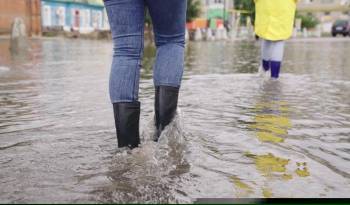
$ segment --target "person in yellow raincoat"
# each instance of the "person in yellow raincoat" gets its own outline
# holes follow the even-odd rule
[[[256,35],[262,39],[262,47],[261,51],[262,59],[262,65],[260,69],[262,73],[271,70],[271,78],[278,78],[279,76],[282,61],[284,52],[284,48],[285,40],[289,39],[292,36],[295,15],[297,0],[254,0],[256,9],[255,24],[255,31]]]

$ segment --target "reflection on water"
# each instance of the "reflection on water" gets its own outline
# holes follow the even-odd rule
[[[278,82],[260,78],[256,73],[259,63],[259,43],[246,41],[240,42],[201,42],[189,43],[186,49],[186,68],[179,105],[181,111],[175,121],[156,144],[150,140],[153,131],[153,98],[152,67],[155,51],[154,47],[147,44],[145,48],[145,58],[143,64],[140,97],[142,103],[141,126],[142,146],[132,151],[117,150],[112,110],[108,95],[108,78],[112,47],[111,42],[55,39],[49,40],[32,40],[30,53],[24,57],[12,56],[8,50],[8,40],[1,39],[0,47],[0,202],[190,202],[203,197],[347,197],[350,192],[350,91],[350,61],[348,57],[350,40],[312,40],[308,41],[294,40],[287,44],[282,77]]]
[[[263,142],[272,142],[279,143],[284,142],[284,136],[288,134],[288,129],[291,128],[291,122],[288,116],[289,108],[287,102],[280,101],[279,98],[282,94],[279,87],[280,85],[278,81],[270,81],[265,83],[263,87],[262,98],[261,102],[257,103],[255,110],[256,115],[254,119],[255,123],[250,128],[256,129],[256,133],[259,140]]]
[[[232,176],[231,179],[234,184],[236,195],[235,193],[236,197],[249,197],[249,195],[253,193],[253,189],[249,185],[245,183],[237,177],[236,176]]]

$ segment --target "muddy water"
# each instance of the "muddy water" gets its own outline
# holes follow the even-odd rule
[[[112,112],[108,96],[108,77],[111,58],[111,42],[55,39],[47,40],[32,40],[30,53],[11,55],[8,50],[8,40],[2,39],[0,46],[0,202],[190,202],[203,197],[349,197],[350,189],[350,60],[348,56],[350,49],[350,41],[341,39],[292,40],[287,45],[282,77],[279,81],[271,81],[256,74],[259,62],[259,44],[255,42],[210,42],[190,43],[187,48],[186,68],[179,105],[179,114],[174,123],[169,126],[157,144],[149,140],[152,135],[153,103],[152,66],[154,51],[153,46],[146,46],[144,65],[141,82],[140,99],[142,103],[141,126],[143,146],[131,152],[117,149]]]

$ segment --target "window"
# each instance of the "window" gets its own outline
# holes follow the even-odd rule
[[[51,7],[47,5],[44,5],[42,11],[43,9],[43,19],[42,19],[44,27],[45,26],[51,26]]]
[[[56,11],[57,23],[57,25],[61,26],[65,26],[65,8],[63,7],[58,7]]]
[[[100,11],[92,11],[92,24],[93,28],[97,29],[101,28],[102,22],[102,12]]]

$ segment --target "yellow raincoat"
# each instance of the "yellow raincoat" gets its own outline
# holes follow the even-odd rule
[[[291,37],[293,31],[293,27],[296,8],[297,0],[254,0],[256,8],[255,25],[255,33],[260,37],[264,39],[274,41],[281,40],[285,40]]]

